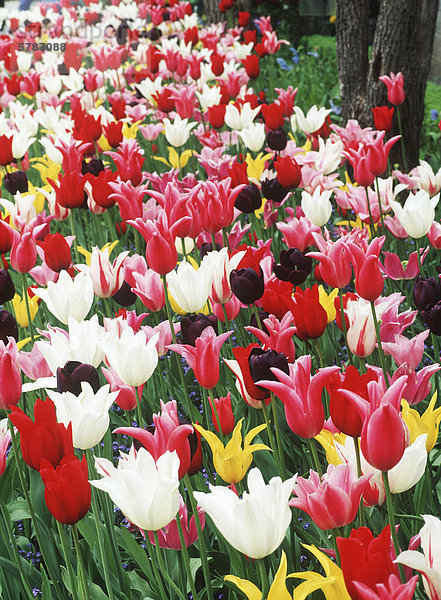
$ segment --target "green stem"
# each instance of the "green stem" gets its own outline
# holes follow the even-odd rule
[[[376,236],[376,232],[372,215],[368,190],[370,188],[366,187],[365,186],[365,190],[366,196],[368,209],[370,220],[370,224],[371,236],[374,237]]]
[[[102,526],[99,517],[99,510],[97,500],[97,490],[92,486],[91,493],[91,502],[93,518],[94,518],[99,550],[104,573],[103,572],[107,593],[110,599],[110,600],[114,600],[113,590],[112,589],[109,576],[109,570],[107,562],[107,557],[104,546],[102,535]],[[91,449],[86,450],[86,454],[89,470],[89,476],[94,479],[95,476],[93,469],[94,461]]]
[[[393,544],[396,557],[400,554],[400,549],[396,529],[392,494],[391,494],[387,470],[382,472],[384,487],[385,487],[386,503],[388,516]],[[402,565],[398,563],[398,566],[402,583],[405,583],[406,579],[405,580],[404,570]]]
[[[251,306],[251,308],[256,318],[257,324],[259,329],[263,329],[261,320],[256,306],[254,302]]]
[[[198,596],[196,591],[194,579],[192,574],[191,569],[188,552],[186,547],[184,535],[181,521],[179,513],[176,517],[177,528],[181,545],[181,556],[183,560],[184,566],[187,576],[187,580],[190,585],[192,595],[194,600],[198,600]]]
[[[420,238],[415,238],[417,252],[417,256],[418,264],[420,272],[421,277],[424,278],[423,268],[422,266],[420,250]]]
[[[266,568],[264,559],[256,559],[257,564],[261,582],[261,600],[265,600],[267,597],[269,589],[269,585],[268,576]]]
[[[206,586],[208,600],[213,600],[213,593],[211,580],[209,571],[207,553],[202,527],[199,514],[197,510],[197,504],[193,494],[193,487],[189,476],[187,473],[184,477],[184,484],[187,488],[190,502],[197,530],[199,542],[199,547],[204,579]]]
[[[283,472],[281,463],[280,463],[278,451],[274,438],[273,432],[270,421],[268,412],[268,408],[265,400],[262,400],[262,410],[264,417],[270,447],[273,452],[276,464],[280,475],[283,478],[282,474]]]
[[[57,521],[56,521],[61,544],[64,557],[67,568],[70,585],[71,589],[71,593],[74,600],[79,600],[79,597],[77,587],[77,583],[70,558],[70,554],[67,543],[63,524]]]
[[[408,167],[407,163],[406,152],[404,142],[402,126],[400,110],[398,106],[396,106],[396,111],[398,123],[399,132],[401,136],[400,141],[401,145],[403,162],[406,174],[407,172],[408,174]]]
[[[170,587],[174,590],[178,597],[182,600],[187,600],[186,596],[179,588],[170,576],[164,562],[161,549],[159,543],[158,531],[153,531],[153,534],[155,542],[155,550],[158,562],[159,567],[164,578],[168,583]]]
[[[162,579],[160,575],[156,561],[151,551],[151,545],[149,539],[148,533],[144,531],[144,535],[146,542],[146,548],[149,555],[153,570],[154,576],[160,592],[161,600],[169,600],[167,597]]]
[[[140,387],[142,386],[138,386],[136,389],[137,402],[136,406],[136,410],[138,422],[138,427],[142,428],[144,423],[142,415],[141,404],[141,400],[142,396],[140,392]]]
[[[358,437],[353,437],[353,439],[356,461],[358,479],[362,476],[361,461],[360,450],[358,441]],[[360,523],[362,527],[364,524],[364,515],[363,498],[361,498],[359,507]]]
[[[79,572],[79,577],[81,582],[81,586],[83,590],[83,600],[89,600],[90,597],[87,577],[83,560],[80,545],[77,525],[75,524],[71,526],[72,530],[73,538],[77,556],[77,568]],[[113,595],[110,596],[113,597]]]
[[[384,219],[381,201],[378,176],[376,176],[375,179],[376,185],[376,189],[379,205],[380,217],[382,229],[384,232]]]
[[[271,406],[275,429],[277,448],[281,470],[281,474],[282,480],[285,480],[287,477],[286,465],[284,456],[279,423],[277,412],[276,396],[271,391]]]
[[[343,293],[342,289],[339,289],[340,306],[341,314],[342,327],[344,336],[346,342],[346,346],[348,355],[349,362],[352,366],[353,365],[352,354],[348,346],[347,339],[347,331],[345,319],[344,304],[343,297]]]
[[[26,311],[28,319],[28,325],[32,344],[34,344],[34,336],[31,316],[28,293],[27,294],[26,275],[23,273],[21,273],[23,296],[23,297],[25,301]]]
[[[72,208],[69,216],[69,220],[72,233],[75,237],[74,243],[75,245],[75,257],[76,263],[80,263],[79,262],[78,243],[78,239],[76,235],[76,231],[75,220],[73,210]]]
[[[338,531],[334,528],[332,530],[331,528],[331,533],[333,540],[336,556],[336,562],[339,567],[341,564],[340,556],[337,541],[337,535]]]
[[[316,447],[312,438],[306,438],[307,443],[313,459],[316,470],[319,475],[320,479],[321,479],[323,475],[323,471],[320,463]]]
[[[385,382],[386,388],[389,388],[389,383],[387,371],[385,361],[385,356],[382,347],[380,333],[380,327],[377,318],[376,314],[375,305],[373,301],[371,301],[371,309],[375,330],[380,359],[380,362]]]

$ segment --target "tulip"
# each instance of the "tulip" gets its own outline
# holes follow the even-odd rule
[[[20,369],[16,361],[14,361],[14,354],[17,359],[17,350],[12,348],[12,343],[16,341],[11,338],[5,349],[0,348],[0,408],[7,409],[11,406],[16,405],[20,399],[22,392],[22,387]]]
[[[286,189],[293,189],[299,186],[301,181],[301,169],[300,167],[293,157],[288,156],[284,157],[279,156],[274,162],[274,166],[276,170],[279,183]]]
[[[7,418],[0,420],[0,476],[4,474],[6,467],[6,460],[8,448],[11,441],[11,433],[8,427],[8,422]]]
[[[418,580],[418,576],[414,576],[405,583],[401,583],[400,578],[393,574],[389,576],[387,584],[380,583],[375,586],[375,591],[370,587],[358,582],[354,582],[354,586],[358,593],[361,600],[411,600],[413,599],[416,586]]]
[[[48,282],[47,289],[40,288],[34,289],[34,294],[43,300],[51,313],[60,321],[65,324],[68,324],[70,318],[74,318],[79,322],[85,318],[92,305],[94,296],[93,289],[93,283],[87,272],[78,273],[73,279],[68,272],[62,270],[56,283]]]
[[[285,407],[285,414],[288,425],[293,432],[302,437],[309,438],[315,437],[322,430],[325,416],[321,397],[323,388],[330,376],[338,371],[339,367],[328,367],[320,370],[311,378],[311,356],[305,355],[296,360],[294,364],[289,365],[289,375],[278,369],[271,370],[277,378],[277,382],[267,380],[258,382],[260,386],[274,392],[276,396],[280,398]]]
[[[404,84],[404,79],[403,74],[400,72],[396,74],[390,72],[390,76],[384,75],[378,78],[387,86],[387,96],[390,103],[397,106],[403,103],[405,99]]]
[[[185,546],[188,547],[198,540],[198,533],[194,514],[188,521],[188,513],[187,508],[181,496],[180,497],[179,513],[176,518],[180,519]],[[175,519],[158,531],[158,536],[159,546],[162,548],[177,550],[182,550],[177,523]],[[201,530],[203,530],[205,525],[205,514],[199,506],[198,513],[201,524]],[[148,532],[148,536],[151,543],[155,543],[153,532]]]
[[[15,294],[15,287],[9,271],[5,269],[0,269],[0,304],[4,304],[9,301],[12,300]]]
[[[112,369],[106,369],[102,366],[102,371],[106,379],[110,386],[110,390],[113,392],[118,392],[118,395],[115,400],[120,409],[126,411],[135,410],[137,403],[137,394],[135,388],[132,386],[125,385]]]
[[[58,422],[67,426],[72,423],[73,446],[82,450],[91,448],[100,442],[108,429],[110,421],[108,412],[119,392],[110,392],[110,387],[107,383],[96,392],[87,381],[81,381],[81,394],[75,394],[69,391],[61,392],[47,390],[47,394],[55,404]]]
[[[107,298],[113,296],[121,287],[124,277],[123,264],[125,259],[128,255],[129,251],[121,252],[116,259],[111,263],[109,257],[109,249],[107,246],[104,250],[100,250],[96,245],[93,249],[89,267],[82,265],[76,265],[79,270],[87,271],[92,281],[95,295],[101,298]]]
[[[405,279],[406,280],[413,279],[420,274],[417,253],[416,251],[410,254],[408,261],[401,261],[397,254],[383,251],[384,260],[383,271],[390,279],[397,280]],[[421,265],[422,265],[427,255],[429,248],[419,250]]]
[[[37,242],[40,247],[44,249],[44,260],[50,269],[58,273],[63,270],[68,270],[72,262],[70,246],[64,237],[59,233],[47,235],[42,242]]]
[[[428,192],[420,190],[414,194],[410,193],[403,208],[397,201],[390,200],[390,204],[401,225],[410,237],[418,239],[427,234],[431,227],[435,217],[435,208],[439,201],[439,193],[431,198]]]
[[[254,326],[244,328],[255,335],[265,348],[274,350],[278,353],[283,353],[289,362],[293,362],[295,358],[295,347],[292,337],[295,332],[295,327],[291,326],[292,320],[292,315],[288,312],[280,321],[273,315],[269,315],[268,319],[265,317],[260,321],[266,330],[265,332]]]
[[[177,113],[172,123],[167,117],[163,121],[165,129],[165,135],[168,142],[174,147],[180,147],[187,143],[192,129],[197,126],[197,122],[188,123],[188,118],[182,119]]]
[[[282,549],[280,564],[267,595],[267,600],[292,600],[292,596],[289,593],[286,587],[287,569],[287,561],[285,552]],[[242,593],[250,600],[254,600],[262,597],[264,594],[251,582],[232,575],[228,575],[224,577],[225,580],[235,584]]]
[[[347,338],[348,347],[353,354],[360,357],[365,357],[371,355],[376,346],[376,337],[371,308],[367,301],[353,301],[349,300],[347,304],[346,313],[348,321]]]
[[[250,183],[243,188],[239,193],[235,201],[234,207],[244,213],[251,214],[262,206],[262,197],[259,189],[254,183]]]
[[[434,408],[437,398],[437,392],[435,392],[432,397],[428,406],[424,413],[421,416],[415,409],[411,408],[406,400],[402,400],[402,413],[403,419],[409,431],[411,444],[422,434],[427,434],[426,445],[426,449],[429,453],[437,441],[439,432],[439,428],[441,420],[441,407]]]
[[[192,456],[192,450],[188,438],[193,432],[193,426],[186,424],[181,424],[178,417],[177,410],[177,403],[173,400],[164,404],[160,399],[161,413],[153,415],[154,432],[148,431],[140,428],[126,427],[122,427],[115,429],[113,433],[118,433],[131,436],[142,444],[154,458],[156,460],[167,451],[171,452],[175,451],[179,459],[179,478],[183,477],[189,469]]]
[[[391,557],[391,540],[390,527],[388,524],[375,539],[368,527],[362,527],[352,530],[349,538],[336,538],[341,560],[341,565],[347,590],[352,600],[362,600],[363,596],[359,594],[354,583],[359,582],[374,590],[377,584],[387,584],[390,575],[399,576],[398,570]]]
[[[288,307],[292,312],[297,335],[301,340],[318,338],[324,333],[328,321],[326,312],[319,300],[319,296],[318,285],[316,284],[311,288],[306,288],[304,291],[297,287],[293,299],[294,301],[289,303]]]
[[[121,453],[117,469],[109,459],[95,458],[95,466],[98,474],[103,475],[102,479],[90,481],[93,486],[106,492],[130,522],[145,531],[157,531],[169,523],[174,518],[178,511],[180,502],[178,473],[179,465],[179,460],[176,452],[167,451],[155,461],[151,454],[143,447],[137,452],[132,445],[129,454]]]
[[[264,283],[262,270],[259,267],[259,272],[248,266],[247,268],[235,269],[230,273],[230,280],[231,288],[234,294],[242,303],[250,305],[263,296],[264,290]]]
[[[395,110],[393,107],[382,106],[378,106],[371,109],[373,114],[374,122],[376,130],[382,130],[388,132],[392,129],[392,123]]]
[[[34,423],[19,407],[13,407],[9,417],[19,432],[23,459],[27,465],[35,470],[39,470],[41,461],[45,459],[55,467],[61,462],[64,457],[73,454],[72,433],[71,424],[66,428],[64,424],[57,422],[55,406],[51,399],[42,400],[38,398],[34,405]]]
[[[301,252],[296,248],[291,248],[288,250],[282,250],[280,254],[280,264],[276,264],[272,267],[276,276],[283,281],[289,281],[296,286],[300,286],[306,279],[312,269],[312,259],[308,256]]]
[[[212,432],[203,429],[200,425],[196,424],[195,428],[208,443],[212,452],[214,468],[221,478],[228,483],[234,484],[242,480],[251,464],[253,459],[253,453],[258,450],[270,450],[270,448],[263,444],[251,444],[251,442],[262,430],[266,428],[265,424],[256,427],[249,431],[244,440],[244,446],[242,450],[242,435],[241,431],[243,420],[242,418],[235,427],[229,442],[224,446],[218,437]]]
[[[314,191],[312,195],[305,191],[302,192],[302,197],[301,206],[306,218],[310,220],[316,226],[321,227],[327,223],[332,213],[332,206],[330,201],[330,197],[332,193],[332,190],[321,191],[319,185]]]
[[[193,313],[197,312],[203,308],[207,301],[212,281],[212,271],[210,257],[206,256],[197,270],[187,261],[181,262],[176,272],[173,271],[167,274],[166,278],[170,295],[185,313]]]
[[[298,477],[292,493],[297,497],[289,501],[290,506],[299,508],[308,514],[317,526],[323,530],[346,526],[355,519],[362,495],[369,484],[370,474],[357,478],[355,467],[350,464],[341,464],[336,466],[330,464],[322,479],[315,471],[311,470],[309,479]]]
[[[156,344],[159,338],[159,332],[155,335],[147,342],[145,334],[140,330],[135,334],[132,328],[128,327],[122,333],[120,337],[112,341],[102,341],[99,346],[106,355],[108,362],[111,367],[125,384],[135,387],[139,386],[146,382],[152,375],[158,363],[158,353],[156,348]]]
[[[419,533],[423,553],[413,550],[406,550],[398,555],[395,562],[416,570],[423,575],[423,582],[424,588],[430,600],[438,600],[441,596],[441,554],[439,551],[441,543],[441,521],[437,517],[430,515],[422,515],[425,523]]]
[[[253,109],[248,101],[242,105],[240,111],[234,104],[228,104],[226,108],[225,119],[225,124],[229,127],[234,130],[240,131],[249,127],[253,122],[255,118],[261,109],[260,105]]]
[[[231,403],[231,392],[228,393],[226,397],[213,398],[208,397],[212,413],[212,422],[217,432],[226,435],[230,434],[234,429],[236,425]]]
[[[210,486],[210,493],[194,492],[193,495],[200,505],[211,518],[219,531],[234,548],[249,557],[255,559],[263,558],[276,550],[282,542],[291,521],[291,512],[289,508],[288,500],[297,476],[291,477],[283,482],[279,477],[273,477],[266,486],[260,470],[254,467],[248,475],[248,492],[240,499],[234,491],[226,487],[220,486]],[[259,534],[255,535],[256,530]]]
[[[64,524],[73,525],[83,518],[89,510],[91,501],[91,489],[88,480],[88,466],[84,454],[81,461],[74,454],[64,457],[56,467],[43,457],[40,468],[40,474],[45,487],[45,499],[47,507],[56,520]]]
[[[220,350],[223,344],[233,332],[231,331],[217,336],[212,327],[208,327],[203,330],[200,336],[195,341],[195,348],[191,345],[173,344],[167,346],[170,350],[174,351],[183,356],[192,369],[197,380],[200,385],[207,389],[213,388],[219,382],[219,360]]]
[[[241,61],[249,78],[251,79],[255,79],[259,76],[260,72],[259,61],[260,60],[258,55],[250,55]]]
[[[296,106],[294,107],[295,115],[295,119],[300,129],[304,131],[307,134],[311,134],[315,132],[320,129],[323,125],[327,116],[328,116],[332,109],[326,109],[322,106],[319,110],[314,104],[305,116],[301,108]]]
[[[253,152],[259,152],[263,145],[265,141],[265,126],[261,123],[250,123],[247,128],[242,128],[239,135],[247,148]]]
[[[0,309],[0,342],[3,342],[3,344],[8,344],[9,341],[8,338],[12,338],[18,341],[18,329],[17,322],[13,315],[4,309]]]

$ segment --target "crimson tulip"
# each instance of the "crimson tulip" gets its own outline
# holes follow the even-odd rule
[[[393,107],[381,106],[377,106],[372,109],[375,127],[378,130],[389,132],[392,127],[392,123],[395,110]]]
[[[50,269],[58,273],[63,270],[68,270],[72,262],[71,251],[70,247],[63,235],[57,232],[58,233],[46,235],[43,241],[36,242],[44,251],[44,260]]]
[[[277,174],[277,179],[282,186],[287,189],[292,189],[299,186],[302,178],[301,169],[300,167],[294,158],[289,156],[282,157],[278,156],[274,163]]]
[[[251,79],[255,79],[259,76],[260,72],[260,68],[259,61],[260,59],[258,55],[250,55],[241,61],[249,78]]]
[[[88,479],[88,467],[85,454],[80,461],[74,454],[64,457],[56,467],[43,457],[40,467],[40,474],[45,486],[45,499],[47,507],[56,520],[63,524],[72,525],[76,523],[86,515],[89,510],[91,502],[91,488]]]
[[[231,399],[231,394],[229,391],[226,397],[214,398],[208,397],[212,413],[212,422],[217,432],[220,432],[219,427],[219,423],[223,435],[228,435],[233,431],[236,424],[232,408]]]
[[[320,303],[319,296],[318,285],[316,284],[311,288],[307,288],[302,291],[298,286],[294,295],[294,300],[289,302],[289,308],[293,315],[298,337],[303,340],[310,339],[315,339],[319,337],[324,333],[327,323],[327,315],[326,311]]]
[[[34,422],[18,407],[13,407],[9,417],[20,433],[21,449],[24,460],[29,467],[39,471],[41,462],[44,458],[54,467],[58,466],[64,457],[73,454],[72,427],[70,423],[66,429],[64,424],[57,422],[55,407],[53,401],[49,399],[43,400],[37,399],[34,405]]]

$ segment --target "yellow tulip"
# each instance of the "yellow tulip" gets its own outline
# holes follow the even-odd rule
[[[251,441],[265,428],[267,424],[263,424],[250,430],[245,437],[243,450],[242,447],[242,434],[241,432],[243,417],[234,428],[230,441],[224,446],[221,441],[213,432],[206,430],[196,423],[194,426],[209,444],[213,455],[213,463],[216,471],[223,480],[230,484],[236,483],[242,480],[251,464],[253,457],[253,453],[258,450],[272,450],[264,444],[254,444],[250,445]]]
[[[136,137],[141,121],[138,121],[130,125],[128,123],[124,123],[122,131],[123,135],[126,139],[136,139]]]
[[[329,557],[313,546],[301,544],[307,549],[316,557],[324,569],[326,576],[310,571],[294,573],[287,576],[306,580],[300,585],[294,590],[293,600],[303,600],[313,592],[317,590],[321,589],[326,600],[351,600],[345,585],[342,571]]]
[[[402,416],[409,430],[410,436],[410,443],[413,443],[419,435],[427,433],[426,448],[428,453],[433,448],[437,441],[441,419],[441,407],[434,409],[437,398],[437,392],[435,392],[432,397],[430,402],[425,412],[421,416],[416,410],[411,408],[406,400],[402,399]]]
[[[98,144],[103,152],[108,151],[110,151],[112,148],[108,142],[106,137],[102,134],[100,138],[98,140]]]
[[[328,430],[322,429],[321,431],[315,438],[322,446],[324,449],[326,454],[326,458],[329,464],[337,465],[343,462],[338,454],[335,446],[335,442],[341,443],[343,445],[345,444],[346,436],[342,433],[334,434]]]
[[[175,148],[171,146],[167,146],[169,151],[169,155],[168,160],[163,157],[153,157],[153,159],[175,169],[180,169],[184,168],[187,164],[190,158],[194,153],[192,150],[188,149],[183,152],[179,155]]]
[[[287,566],[287,562],[285,552],[282,552],[280,564],[268,593],[266,600],[291,600],[291,596],[286,588]],[[262,596],[262,593],[256,585],[251,582],[232,575],[227,575],[224,579],[235,584],[239,589],[250,600],[261,600]]]
[[[61,171],[61,165],[51,161],[47,155],[43,155],[43,156],[30,159],[30,162],[32,162],[32,166],[39,172],[42,180],[45,185],[48,185],[48,178],[54,181],[57,181],[59,172]]]
[[[92,253],[81,246],[77,246],[77,249],[79,253],[83,255],[86,259],[86,263],[89,267],[90,266]],[[117,240],[113,242],[108,242],[101,248],[101,252],[102,251],[109,247],[109,255],[110,255],[112,251],[116,246],[118,244],[118,240]]]
[[[321,284],[318,288],[319,292],[319,301],[322,306],[325,310],[327,314],[328,320],[328,324],[334,320],[336,316],[336,309],[334,304],[334,300],[337,295],[339,290],[336,288],[331,291],[328,295]]]
[[[260,177],[265,167],[265,162],[270,158],[272,158],[273,154],[264,154],[261,152],[254,159],[248,152],[246,156],[247,170],[247,175],[249,179],[253,179],[258,182],[260,181]]]
[[[22,298],[19,294],[15,294],[14,298],[12,299],[12,303],[15,315],[16,320],[21,327],[29,327],[29,322],[26,306],[26,301],[24,297]],[[30,297],[28,291],[26,291],[28,296],[29,304],[29,309],[31,320],[32,322],[35,317],[38,310],[38,304],[39,298],[35,296]]]

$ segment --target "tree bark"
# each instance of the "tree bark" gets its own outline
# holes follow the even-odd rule
[[[224,15],[220,12],[219,7],[219,0],[203,0],[203,15],[206,19],[208,23],[218,23],[225,20]]]
[[[434,38],[439,0],[382,0],[376,26],[370,59],[368,60],[367,32],[368,28],[368,0],[337,0],[337,54],[342,104],[342,114],[345,122],[351,118],[357,118],[362,126],[373,126],[371,107],[387,104],[387,88],[377,77],[391,73],[403,72],[406,101],[399,107],[403,128],[403,138],[409,169],[419,162],[419,147],[421,130],[424,113],[424,94],[429,71]],[[400,143],[394,145],[391,155],[392,161],[403,165]],[[394,134],[399,132],[396,124]]]

